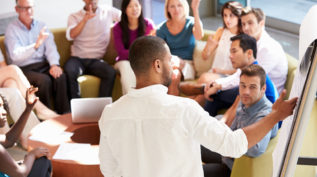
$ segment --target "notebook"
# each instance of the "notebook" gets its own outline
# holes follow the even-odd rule
[[[72,99],[71,102],[71,106],[72,122],[75,123],[97,122],[98,122],[105,106],[112,103],[112,98],[110,97],[100,97],[98,98],[80,98]]]

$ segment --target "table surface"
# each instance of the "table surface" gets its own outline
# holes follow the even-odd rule
[[[32,130],[29,136],[28,145],[28,151],[29,151],[37,147],[45,147],[49,149],[50,153],[51,154],[47,157],[52,160],[53,170],[53,177],[68,177],[78,176],[85,177],[98,176],[102,177],[99,167],[99,159],[94,159],[92,160],[88,153],[86,154],[79,154],[77,160],[68,160],[52,159],[60,144],[67,143],[87,143],[91,145],[90,148],[91,152],[98,153],[99,149],[99,142],[100,132],[97,123],[91,123],[73,124],[71,118],[71,114],[66,114],[55,118],[44,121],[32,129]]]

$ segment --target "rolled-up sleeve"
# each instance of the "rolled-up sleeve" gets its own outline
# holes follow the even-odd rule
[[[19,62],[20,63],[30,58],[36,51],[34,47],[35,46],[35,42],[29,45],[23,45],[19,39],[19,34],[16,32],[15,27],[16,26],[10,25],[7,28],[5,35],[5,39],[6,51],[10,62],[6,64],[11,64],[15,62]]]
[[[55,65],[59,65],[59,62],[60,56],[57,50],[56,44],[55,43],[53,34],[49,31],[46,31],[50,34],[49,35],[45,42],[45,55],[50,65],[50,66]]]
[[[227,77],[216,79],[218,80],[215,80],[216,83],[221,85],[222,87],[223,92],[224,90],[228,90],[233,88],[239,86],[241,70],[240,69],[236,69],[238,70],[233,74]]]

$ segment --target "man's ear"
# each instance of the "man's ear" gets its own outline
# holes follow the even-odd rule
[[[251,59],[253,56],[253,50],[252,49],[248,49],[246,52],[247,52],[248,59]]]
[[[266,90],[266,84],[264,84],[261,89],[261,92],[264,94]]]
[[[265,16],[259,23],[259,25],[263,28],[265,25]]]
[[[153,62],[153,67],[156,72],[161,73],[162,71],[162,64],[161,60],[157,59]]]

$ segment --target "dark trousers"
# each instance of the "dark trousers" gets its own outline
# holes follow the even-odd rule
[[[72,98],[79,98],[80,96],[80,88],[78,83],[77,80],[78,77],[85,74],[92,75],[99,77],[101,79],[99,91],[99,96],[102,97],[111,97],[112,93],[112,91],[115,79],[116,71],[109,65],[104,61],[100,59],[83,59],[76,57],[71,57],[66,63],[64,67],[65,72],[67,76],[69,86],[70,96]]]
[[[45,157],[42,157],[35,160],[31,170],[28,176],[29,177],[49,177],[51,176],[52,168],[51,161],[49,160]]]
[[[67,89],[67,82],[66,77],[64,73],[58,78],[53,78],[49,73],[50,65],[45,61],[43,62],[36,63],[21,67],[21,69],[30,82],[32,86],[38,87],[39,91],[38,90],[37,95],[41,101],[42,102],[47,106],[51,108],[52,108],[52,104],[51,106],[52,101],[54,101],[54,107],[57,112],[57,113],[61,114],[66,113],[70,111],[70,107],[68,98]],[[53,96],[54,100],[51,100]]]
[[[208,113],[209,111],[210,116],[216,116],[219,110],[228,108],[232,105],[236,98],[239,94],[239,87],[237,87],[235,88],[224,91],[221,91],[221,92],[217,94],[212,96],[213,100],[214,101],[207,101],[204,107],[204,108]]]
[[[229,167],[222,162],[222,157],[220,154],[213,152],[206,148],[202,146],[201,147],[201,152],[202,160],[205,164],[203,165],[204,177],[230,177],[231,171]]]

